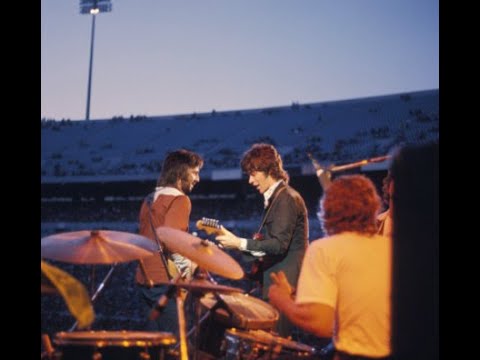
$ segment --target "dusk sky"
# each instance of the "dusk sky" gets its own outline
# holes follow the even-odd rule
[[[112,0],[113,12],[96,15],[96,26],[90,119],[103,119],[115,116],[145,115],[150,116],[283,106],[296,102],[303,103],[347,99],[439,88],[439,0],[143,0]],[[80,120],[85,118],[90,47],[91,15],[80,15],[79,0],[41,0],[41,117],[46,118]]]

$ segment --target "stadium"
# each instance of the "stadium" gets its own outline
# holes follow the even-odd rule
[[[143,199],[155,186],[165,154],[175,149],[184,148],[200,153],[206,162],[200,173],[201,181],[191,194],[192,208],[190,231],[196,231],[195,221],[203,217],[218,219],[225,227],[243,236],[250,236],[257,229],[262,210],[262,197],[249,184],[239,165],[243,152],[254,143],[270,143],[278,149],[290,178],[290,183],[305,199],[308,210],[310,242],[323,236],[316,214],[322,190],[309,154],[324,167],[353,164],[360,161],[386,156],[399,146],[439,143],[439,90],[431,90],[319,103],[294,103],[281,107],[197,113],[155,117],[137,116],[80,121],[41,119],[41,237],[71,231],[99,229],[138,233],[138,213]],[[136,303],[134,278],[135,263],[88,266],[51,261],[94,290],[110,271],[115,268],[95,302],[96,317],[93,330],[141,329],[142,319]],[[42,296],[42,332],[52,335],[69,328],[76,322],[60,297]],[[380,193],[383,179],[387,174],[388,160],[351,168],[334,174],[361,173],[372,179]],[[324,345],[318,339],[299,331],[292,337],[302,343]],[[246,281],[231,281],[216,276],[218,284],[247,288]],[[231,256],[240,261],[234,251]]]

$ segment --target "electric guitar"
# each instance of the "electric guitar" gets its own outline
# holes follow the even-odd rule
[[[255,257],[255,259],[252,263],[249,272],[245,272],[247,277],[253,280],[259,280],[262,276],[263,271],[262,266],[264,259],[264,253],[260,251],[241,250],[249,253]],[[197,229],[205,231],[209,235],[213,234],[216,236],[225,234],[219,221],[220,220],[209,218],[203,217],[202,219],[197,221],[196,224]],[[252,237],[256,240],[262,240],[261,234],[256,234]]]
[[[208,235],[210,235],[214,234],[216,236],[225,234],[221,228],[221,226],[219,221],[220,220],[203,217],[202,219],[197,221],[196,224],[197,229],[205,231]]]

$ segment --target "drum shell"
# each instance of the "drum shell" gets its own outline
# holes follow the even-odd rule
[[[219,295],[220,300],[217,304],[217,298],[210,294],[203,297],[200,301],[203,315],[208,311],[212,311],[211,315],[206,318],[201,325],[199,335],[199,349],[218,358],[224,355],[224,347],[222,347],[225,331],[232,327],[246,330],[249,329],[258,329],[271,330],[275,325],[278,319],[279,314],[277,310],[267,303],[257,298],[242,294],[225,294]],[[213,307],[219,307],[214,310]]]
[[[212,315],[216,321],[230,328],[249,329],[256,329],[271,330],[275,325],[279,317],[278,311],[269,304],[262,300],[245,294],[233,293],[235,294],[223,294],[218,296],[225,304],[217,304],[217,298],[212,295],[204,296],[200,301],[204,309],[212,309],[214,305],[218,307]]]
[[[61,332],[56,334],[54,338],[54,342],[57,346],[55,350],[55,359],[60,360],[90,360],[100,355],[102,360],[137,360],[148,355],[153,360],[161,360],[170,358],[171,346],[176,343],[176,339],[171,333],[161,332],[150,332],[128,331],[123,330],[121,331],[91,331]]]
[[[225,331],[223,347],[225,352],[225,360],[235,360],[258,359],[266,360],[273,359],[311,359],[315,353],[315,349],[307,345],[303,344],[268,333],[262,330],[249,330],[245,331],[236,329],[229,329]]]

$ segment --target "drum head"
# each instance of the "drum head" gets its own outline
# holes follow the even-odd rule
[[[272,329],[278,320],[279,315],[278,311],[269,304],[257,298],[249,296],[245,294],[234,293],[232,294],[226,294],[218,295],[222,300],[218,306],[214,316],[216,320],[230,327],[234,327],[244,329]],[[212,294],[206,294],[200,301],[202,305],[208,309],[212,309],[217,303],[217,298]]]
[[[89,331],[61,332],[57,333],[54,338],[54,342],[58,345],[79,345],[100,347],[111,346],[117,346],[126,347],[135,346],[142,347],[146,346],[150,347],[159,345],[166,346],[177,343],[173,334],[165,332],[152,332],[130,331],[121,330],[123,331]]]
[[[244,331],[236,329],[228,329],[225,333],[226,338],[230,337],[239,338],[252,342],[258,343],[272,347],[276,345],[281,346],[283,352],[288,351],[286,352],[302,353],[312,355],[315,350],[311,347],[304,344],[300,343],[277,336],[262,330],[252,330]]]

